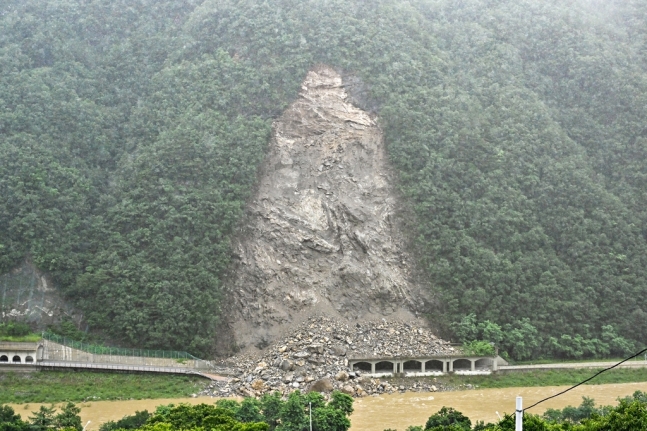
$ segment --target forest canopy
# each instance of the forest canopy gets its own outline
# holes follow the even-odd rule
[[[415,216],[415,252],[437,300],[428,315],[435,324],[464,341],[493,341],[518,359],[540,355],[575,357],[624,353],[647,338],[647,5],[644,1],[460,0],[5,0],[0,11],[0,274],[28,259],[51,276],[63,293],[82,309],[91,327],[126,345],[208,352],[214,344],[232,232],[240,221],[271,133],[271,123],[294,99],[307,70],[322,62],[362,81],[362,91],[352,95],[361,107],[378,115],[391,162],[399,176],[399,190]],[[495,341],[497,327],[506,334]]]

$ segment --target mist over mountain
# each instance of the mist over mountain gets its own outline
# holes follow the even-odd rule
[[[122,345],[212,353],[222,329],[232,287],[233,244],[243,240],[245,222],[275,135],[272,125],[298,98],[307,73],[324,65],[338,72],[351,103],[379,125],[406,238],[405,242],[430,299],[421,311],[435,329],[457,341],[492,340],[515,359],[543,356],[582,357],[624,353],[647,339],[647,5],[646,1],[361,0],[4,0],[0,12],[0,275],[33,264],[77,311],[86,328]],[[2,319],[17,305],[3,298]]]

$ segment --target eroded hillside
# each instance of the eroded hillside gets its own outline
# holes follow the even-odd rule
[[[394,215],[398,205],[393,189],[393,178],[388,168],[381,130],[371,115],[350,104],[340,75],[330,68],[323,67],[308,73],[298,98],[273,125],[273,138],[261,173],[259,188],[248,210],[247,223],[233,246],[234,260],[232,279],[227,288],[233,298],[228,302],[228,323],[233,330],[236,343],[240,348],[251,344],[261,347],[271,340],[286,326],[314,313],[323,313],[345,319],[355,319],[393,315],[407,319],[415,318],[415,311],[424,307],[421,290],[412,280],[412,263],[404,248],[404,238]]]

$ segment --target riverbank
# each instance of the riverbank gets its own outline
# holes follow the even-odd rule
[[[404,430],[411,425],[423,425],[431,414],[435,413],[443,406],[452,407],[462,412],[474,422],[478,420],[493,422],[497,420],[496,412],[502,415],[514,411],[515,396],[522,396],[526,406],[563,390],[562,386],[482,389],[435,393],[412,393],[383,395],[356,399],[353,406],[354,411],[351,417],[351,431],[379,431],[387,428]],[[152,413],[158,405],[185,403],[194,404],[204,403],[213,404],[217,398],[200,397],[148,400],[116,401],[93,401],[79,404],[83,425],[90,421],[87,428],[90,431],[97,430],[101,424],[107,421],[115,421],[139,411],[147,410]],[[551,399],[532,409],[532,413],[541,414],[548,408],[563,408],[569,405],[578,406],[581,402],[583,396],[593,398],[597,405],[617,405],[617,398],[628,396],[638,390],[647,391],[647,383],[627,383],[607,385],[581,386],[561,396]],[[41,403],[10,405],[25,419],[38,410]]]
[[[30,373],[18,373],[12,372],[0,373],[0,403],[51,403],[67,401],[78,402],[105,400],[131,400],[188,397],[201,391],[209,384],[209,380],[196,376],[177,375],[135,374],[63,371],[43,371]]]
[[[501,372],[489,375],[451,375],[426,378],[428,382],[436,382],[446,390],[458,390],[474,388],[500,388],[574,385],[592,376],[600,370],[599,368],[592,369],[581,368],[576,369],[534,370]],[[587,385],[613,384],[639,382],[647,382],[647,368],[614,369],[601,374],[591,381]],[[398,379],[390,379],[392,385],[398,385]]]
[[[187,376],[144,374],[129,374],[63,371],[44,371],[31,373],[0,373],[0,403],[51,403],[68,401],[81,402],[104,400],[138,400],[189,397],[204,390],[212,382],[197,376]],[[593,375],[598,369],[568,369],[566,370],[539,370],[506,372],[490,375],[453,375],[434,377],[404,378],[381,378],[395,388],[407,388],[409,392],[426,392],[425,387],[436,387],[438,392],[447,392],[470,389],[529,387],[550,386],[566,386],[575,384]],[[647,367],[637,369],[615,369],[602,374],[587,385],[614,384],[641,382],[647,382]]]

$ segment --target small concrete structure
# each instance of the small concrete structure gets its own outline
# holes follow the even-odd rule
[[[16,365],[21,364],[32,365],[38,361],[42,361],[44,352],[43,343],[15,342],[0,342],[0,365],[7,365],[11,364]]]
[[[492,357],[456,355],[450,356],[409,357],[391,358],[355,358],[349,359],[349,367],[353,370],[357,370],[376,377],[381,377],[402,374],[406,376],[426,376],[441,375],[449,373],[468,374],[489,374],[498,370],[498,364],[502,362],[508,365],[503,359],[497,356]]]

